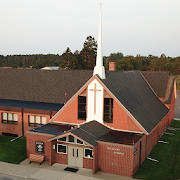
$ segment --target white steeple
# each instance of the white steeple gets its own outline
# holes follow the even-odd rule
[[[99,27],[98,42],[97,54],[96,61],[96,67],[95,65],[93,75],[97,74],[99,75],[101,79],[106,79],[104,66],[103,65],[102,49],[102,20],[101,5],[103,4],[100,4],[100,12]]]

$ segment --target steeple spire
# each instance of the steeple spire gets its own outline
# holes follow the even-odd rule
[[[94,71],[93,75],[97,74],[99,75],[101,79],[106,79],[104,66],[103,65],[102,49],[102,15],[101,11],[102,3],[100,3],[100,14],[99,23],[99,27],[98,42],[97,54],[96,61],[96,66],[94,67]]]

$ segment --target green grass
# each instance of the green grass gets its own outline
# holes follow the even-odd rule
[[[0,135],[0,161],[16,164],[19,164],[22,160],[26,159],[26,140],[24,139],[19,139],[13,142],[10,142],[11,139],[13,139],[13,137],[3,136]]]
[[[169,142],[169,144],[157,143],[151,152],[148,156],[148,157],[153,158],[159,160],[159,164],[158,162],[154,162],[147,159],[145,159],[145,160],[136,173],[135,172],[134,178],[140,179],[151,180],[169,180],[180,179],[180,130],[173,131],[171,130],[167,130],[166,132],[175,134],[173,135],[175,136],[164,134],[161,138],[161,140]],[[176,121],[174,120],[170,126],[180,128],[180,121]]]
[[[180,121],[174,120],[170,125],[170,127],[173,127],[180,128]]]

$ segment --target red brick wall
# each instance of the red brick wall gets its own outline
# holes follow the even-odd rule
[[[147,137],[148,136],[144,136],[142,140],[141,141],[141,165],[146,158],[147,156],[147,149],[146,147],[147,143],[146,145],[147,141],[146,143]]]
[[[160,139],[160,138],[163,134],[165,130],[165,118],[159,123],[158,128],[158,139]]]
[[[51,111],[51,115],[53,116],[59,111]]]
[[[158,139],[157,134],[158,136],[157,132],[158,128],[157,126],[151,133],[151,135],[150,133],[147,137],[147,156],[149,154],[157,142],[157,137]]]
[[[33,133],[28,133],[26,134],[27,152],[27,156],[28,158],[30,154],[44,155],[45,157],[45,161],[49,161],[51,159],[50,156],[51,152],[50,154],[50,148],[52,148],[51,146],[51,142],[46,141],[53,136],[39,135],[37,133],[31,134]],[[40,141],[44,142],[44,154],[40,153],[36,153],[35,148],[35,143],[36,141]]]
[[[96,170],[97,172],[98,166],[98,147],[97,145],[94,149],[93,147],[93,174],[95,174]]]
[[[68,164],[68,158],[67,154],[60,154],[56,152],[55,155],[55,163],[66,164]]]
[[[55,148],[57,143],[57,142],[58,141],[54,140],[52,141],[51,142],[50,148],[51,147],[50,149],[49,147],[49,164],[50,166],[54,164],[55,162],[55,154],[57,150],[52,148],[55,144]]]
[[[146,156],[150,153],[153,148],[163,134],[164,132],[168,127],[168,122],[169,124],[168,118],[168,114],[159,124],[147,137],[146,135]],[[144,138],[142,143],[143,147],[142,150],[144,151],[145,145],[145,140]],[[144,156],[144,152],[143,153],[143,158]]]
[[[116,69],[116,62],[109,62],[109,71],[115,71]]]
[[[68,123],[77,124],[85,122],[85,120],[78,120],[78,97],[72,102],[70,102],[72,103],[67,106],[69,107],[66,107],[56,119],[55,121],[54,119],[54,122],[58,121],[59,122],[63,122]]]
[[[27,150],[27,157],[29,157],[29,154],[40,154],[45,156],[45,161],[49,161],[49,165],[51,165],[55,163],[66,164],[67,164],[67,154],[59,154],[56,149],[53,149],[53,145],[57,146],[55,145],[57,144],[56,140],[50,142],[47,140],[53,136],[40,135],[36,133],[32,134],[33,133],[28,133],[26,134]],[[40,141],[44,142],[44,154],[38,153],[36,153],[35,148],[35,143],[36,141]]]
[[[18,108],[8,107],[0,106],[0,134],[5,133],[17,134],[18,136],[22,135],[22,108]],[[29,109],[23,109],[23,116],[24,132],[24,136],[26,136],[26,131],[31,129],[34,127],[31,127],[28,125],[29,121],[29,115],[41,116],[45,116],[47,120],[47,124],[49,122],[50,118],[50,116],[55,114],[58,111],[53,111],[51,112],[47,110],[43,110]],[[2,123],[2,114],[3,112],[10,113],[18,114],[18,124],[16,125],[12,124],[8,124]]]
[[[134,175],[137,170],[138,170],[140,163],[140,143],[138,143],[134,148],[134,152],[137,148],[137,150],[133,157],[133,173]]]
[[[33,127],[29,126],[29,117],[30,115],[37,116],[42,116],[46,117],[47,121],[47,123],[49,122],[50,118],[50,113],[51,115],[50,111],[44,110],[27,109],[24,109],[23,117],[24,121],[24,136],[26,136],[26,131],[31,129],[35,127]]]
[[[93,159],[87,158],[83,158],[83,168],[92,169],[93,169]]]
[[[120,129],[125,130],[135,131],[142,132],[142,131],[135,123],[127,114],[117,103],[116,101],[113,101],[113,123],[104,123],[107,125],[116,129]]]
[[[163,101],[164,98],[162,97],[158,97],[160,101]]]
[[[171,104],[165,104],[171,111],[169,115],[169,125],[170,125],[174,118],[175,104],[175,91],[173,91],[171,102]]]
[[[117,174],[125,176],[129,176],[132,177],[133,175],[133,166],[134,152],[134,148],[124,147],[112,145],[104,144],[99,143],[101,144],[98,144],[98,166],[102,172]],[[117,149],[119,150],[113,150],[113,148]],[[123,155],[117,153],[124,153]]]
[[[159,124],[148,136],[144,136],[144,137],[141,141],[141,165],[145,159],[151,151],[160,138],[163,134],[167,128],[168,126],[168,114]]]
[[[2,133],[6,133],[15,134],[19,136],[22,135],[22,111],[21,113],[22,109],[21,108],[17,108],[5,107],[0,107],[0,133],[2,136]],[[18,115],[18,123],[17,125],[13,124],[8,124],[2,123],[2,115],[3,111],[5,113],[13,113]]]
[[[170,125],[169,118],[169,114],[162,120],[164,120],[165,126],[165,131],[169,126]]]

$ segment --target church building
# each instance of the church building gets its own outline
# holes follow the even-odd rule
[[[51,165],[55,163],[64,164],[71,167],[75,167],[91,169],[94,173],[98,170],[109,173],[132,177],[142,163],[148,155],[173,120],[176,94],[176,82],[175,78],[170,76],[168,72],[153,72],[149,71],[145,72],[141,72],[137,70],[129,71],[115,71],[115,63],[111,62],[109,71],[105,71],[103,64],[102,53],[101,20],[101,10],[100,12],[100,19],[96,65],[94,71],[78,70],[65,70],[47,71],[28,69],[0,69],[0,119],[0,134],[14,134],[20,137],[25,136],[27,140],[27,158],[31,154],[42,155],[47,162]]]

